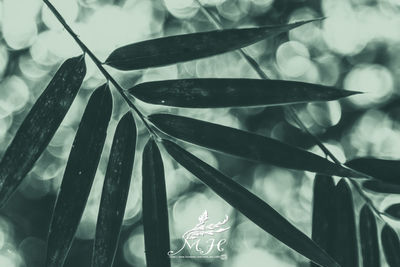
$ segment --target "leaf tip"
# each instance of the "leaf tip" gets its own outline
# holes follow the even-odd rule
[[[351,192],[350,189],[349,185],[348,184],[345,180],[346,179],[339,179],[341,180],[337,183],[336,188],[338,192]]]
[[[123,122],[123,123],[135,128],[136,130],[135,123],[132,113],[129,111],[127,112],[121,117],[120,121]]]
[[[353,91],[347,90],[343,90],[343,95],[346,96],[351,96],[355,95],[364,94],[364,92],[360,91]]]
[[[319,17],[317,18],[316,18],[305,20],[298,21],[291,24],[293,27],[293,28],[301,26],[305,24],[307,24],[312,22],[321,21],[327,18],[325,17]]]

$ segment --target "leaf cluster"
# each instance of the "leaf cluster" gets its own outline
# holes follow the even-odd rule
[[[86,107],[75,136],[56,201],[48,236],[46,267],[63,267],[89,195],[103,149],[112,112],[113,101],[109,85],[110,81],[134,112],[126,114],[120,119],[114,135],[102,192],[91,266],[112,266],[116,251],[127,199],[134,161],[138,156],[143,158],[142,172],[143,222],[147,266],[171,266],[167,253],[170,249],[167,202],[163,161],[160,151],[160,146],[177,162],[232,206],[261,228],[289,247],[310,260],[313,266],[337,267],[339,266],[359,266],[356,222],[351,191],[348,182],[368,178],[364,185],[365,189],[398,194],[400,186],[397,177],[391,176],[399,171],[399,163],[380,159],[355,159],[343,165],[305,150],[265,136],[192,118],[170,114],[154,114],[144,115],[130,100],[140,100],[149,104],[191,109],[231,107],[242,108],[272,106],[285,106],[295,103],[338,100],[358,93],[316,84],[279,80],[230,78],[218,79],[213,78],[152,81],[138,84],[124,91],[105,69],[103,64],[122,71],[162,66],[211,56],[239,49],[264,39],[270,38],[315,20],[303,21],[289,24],[239,29],[219,30],[158,38],[121,47],[112,52],[102,65],[90,51],[77,37],[50,3],[44,1],[77,41],[83,51],[93,59],[108,81],[93,92]],[[68,59],[63,63],[24,120],[2,158],[0,165],[0,207],[4,206],[47,146],[67,113],[83,81],[86,72],[85,55]],[[193,145],[235,156],[245,160],[316,173],[314,189],[313,226],[312,239],[303,233],[265,202],[229,177],[189,152],[181,144],[181,140],[188,146]],[[367,204],[361,211],[359,221],[359,235],[363,266],[380,266],[379,246],[375,211]],[[386,223],[380,235],[387,262],[391,266],[400,266],[399,248],[400,244],[396,232]],[[137,139],[137,122],[147,127],[149,139],[141,155],[135,155]],[[396,205],[389,208],[386,212],[394,217],[400,218],[400,207]],[[335,186],[332,176],[343,177]]]

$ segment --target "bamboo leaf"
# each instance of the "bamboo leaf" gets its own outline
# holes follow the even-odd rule
[[[333,266],[338,267],[339,265],[322,249],[308,237],[296,228],[276,211],[266,203],[243,187],[237,183],[209,165],[175,144],[167,140],[163,140],[163,145],[172,157],[185,168],[196,176],[204,183],[208,186],[227,202],[242,213],[261,228],[289,247],[318,264],[327,267]]]
[[[167,134],[188,142],[214,150],[230,154],[246,159],[258,162],[267,163],[287,168],[316,172],[331,175],[358,177],[363,177],[351,170],[331,162],[321,157],[309,152],[281,142],[277,140],[232,128],[195,119],[167,114],[155,114],[149,116],[149,119],[154,125]]]
[[[150,139],[147,143],[144,149],[143,154],[142,177],[143,177],[142,186],[143,208],[143,222],[146,257],[147,267],[166,267],[170,266],[170,260],[167,254],[170,250],[170,244],[168,222],[168,214],[164,172],[164,168],[160,152],[154,140]]]
[[[153,104],[179,107],[194,108],[242,107],[251,106],[282,105],[294,103],[335,100],[358,93],[357,92],[341,90],[331,87],[308,83],[290,81],[272,80],[248,79],[224,79],[210,78],[208,79],[189,79],[171,80],[147,82],[139,84],[130,89],[129,92],[137,98],[145,102]]]
[[[398,175],[400,172],[400,161],[396,160],[389,160],[373,158],[359,158],[348,161],[345,165],[358,171],[365,173],[375,178],[385,182],[400,185],[400,178]]]
[[[11,143],[4,154],[0,164],[0,207],[3,207],[7,201],[40,156],[47,146],[57,130],[76,96],[86,73],[86,67],[83,55],[65,61],[58,70],[46,88],[33,106],[16,133]]]
[[[388,183],[382,182],[378,180],[370,180],[363,182],[362,187],[370,191],[382,193],[395,194],[400,194],[400,187],[399,185],[395,185]]]
[[[114,137],[104,182],[98,217],[92,262],[92,267],[111,267],[113,263],[116,251],[128,196],[131,177],[135,154],[136,138],[136,126],[132,114],[129,112],[122,117],[117,126]]]
[[[364,205],[361,210],[360,215],[360,219],[359,223],[360,229],[359,228],[360,234],[360,239],[361,249],[363,261],[363,267],[380,267],[379,241],[378,240],[377,227],[374,214],[368,206]]]
[[[398,220],[400,220],[400,204],[398,203],[396,204],[394,204],[388,207],[385,211],[385,212],[394,218]]]
[[[351,267],[358,266],[358,250],[355,221],[354,214],[353,201],[350,188],[344,179],[342,179],[337,185],[335,191],[335,199],[334,199],[336,208],[335,211],[335,231],[333,237],[332,257],[343,267]]]
[[[96,172],[106,136],[107,128],[112,110],[112,99],[111,94],[107,85],[103,85],[94,92],[90,98],[83,115],[77,131],[67,163],[59,193],[56,202],[53,214],[48,237],[47,250],[46,267],[62,267],[73,240],[73,238],[81,218]]]
[[[335,185],[332,177],[323,175],[316,175],[314,182],[313,197],[312,233],[312,240],[328,253],[331,251],[334,229],[335,231],[334,219],[335,211],[334,203],[335,189]],[[312,267],[317,267],[317,264],[311,263]]]
[[[121,47],[113,51],[106,60],[105,64],[121,70],[133,70],[151,67],[162,66],[195,59],[211,56],[241,48],[252,44],[268,37],[273,37],[281,33],[283,33],[307,23],[322,19],[314,19],[283,25],[279,25],[249,28],[220,30],[164,37],[135,43]]]
[[[399,255],[400,247],[400,242],[397,234],[395,230],[387,224],[385,224],[382,230],[381,235],[381,240],[383,249],[385,256],[387,262],[390,267],[396,267],[400,266],[400,253]]]

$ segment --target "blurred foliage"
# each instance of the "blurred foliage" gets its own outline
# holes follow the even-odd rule
[[[331,85],[367,93],[346,100],[296,105],[300,118],[312,132],[318,135],[341,162],[355,157],[372,155],[389,159],[400,159],[400,115],[398,91],[400,64],[399,48],[400,6],[399,1],[387,0],[202,0],[220,19],[225,28],[285,23],[303,19],[328,16],[323,22],[309,24],[273,39],[262,41],[244,49],[259,62],[270,77]],[[24,117],[63,60],[80,53],[79,48],[40,0],[1,0],[0,8],[0,156],[4,151]],[[44,249],[51,212],[75,132],[89,94],[105,80],[90,60],[83,87],[56,135],[19,190],[0,213],[0,267],[42,266],[44,261]],[[202,13],[194,0],[54,0],[52,2],[85,43],[102,59],[119,46],[156,37],[215,29]],[[196,223],[198,215],[205,209],[218,221],[227,213],[231,218],[232,227],[228,237],[227,261],[188,260],[173,260],[173,266],[264,266],[308,266],[306,260],[245,219],[211,191],[203,186],[181,167],[164,157],[172,244],[179,241],[182,234]],[[190,151],[237,180],[272,206],[308,235],[311,231],[312,174],[264,165],[258,165],[191,147]],[[197,111],[159,107],[138,103],[145,112],[166,111],[252,131],[281,140],[323,155],[314,144],[279,107],[207,110]],[[129,72],[113,72],[126,89],[139,82],[165,79],[203,77],[240,77],[257,78],[256,74],[236,52],[170,66]],[[144,266],[143,230],[141,224],[141,160],[139,156],[135,163],[116,266]],[[66,266],[89,266],[101,188],[108,158],[103,155],[85,212]],[[114,132],[118,119],[128,109],[115,94],[113,117],[108,131]],[[369,195],[382,210],[399,200],[396,195]],[[142,151],[145,138],[138,138],[137,150]],[[110,148],[112,139],[108,138],[105,145],[106,152]],[[361,201],[355,199],[357,215]],[[139,134],[145,134],[144,129],[139,129]]]

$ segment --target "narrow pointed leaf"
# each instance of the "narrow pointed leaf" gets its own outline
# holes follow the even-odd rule
[[[261,228],[289,247],[316,263],[322,266],[328,267],[333,266],[338,267],[339,265],[322,249],[308,237],[295,227],[276,211],[266,203],[243,187],[206,163],[202,161],[190,153],[170,141],[164,140],[163,145],[172,157],[185,168],[196,176],[204,183],[208,186],[227,202],[242,213],[248,218]]]
[[[167,134],[188,142],[214,150],[237,156],[249,160],[271,164],[287,168],[316,172],[331,175],[358,177],[363,177],[351,170],[333,163],[319,156],[309,152],[281,142],[277,140],[232,128],[195,119],[167,114],[155,114],[149,116],[150,121],[161,130]]]
[[[360,215],[360,219],[359,223],[360,229],[359,228],[360,236],[360,240],[363,263],[363,267],[380,267],[380,262],[379,243],[378,238],[377,227],[375,217],[373,213],[370,208],[366,205],[364,205],[361,210]]]
[[[382,230],[381,235],[381,241],[386,260],[389,266],[390,267],[396,267],[400,266],[400,242],[397,234],[395,230],[387,224],[385,224]]]
[[[112,109],[112,99],[111,94],[107,85],[103,85],[92,94],[83,115],[77,131],[67,163],[59,193],[56,202],[49,231],[47,249],[46,267],[62,267],[73,240],[77,228],[86,204],[99,162],[106,136],[107,129]]]
[[[392,216],[395,219],[400,220],[400,204],[398,203],[396,204],[394,204],[388,207],[385,211],[388,215]]]
[[[350,188],[343,178],[337,185],[335,191],[335,207],[336,205],[335,214],[335,229],[331,256],[343,267],[351,267],[358,266],[358,250],[356,229],[352,196]]]
[[[146,145],[143,152],[142,177],[143,216],[143,223],[147,267],[166,267],[170,266],[170,260],[167,254],[170,250],[170,245],[168,221],[168,215],[166,193],[164,172],[164,168],[160,152],[155,142],[151,138]]]
[[[400,194],[400,185],[396,185],[379,181],[380,180],[370,180],[363,182],[362,187],[370,191],[382,193],[393,194]]]
[[[115,133],[111,150],[103,187],[98,218],[97,223],[92,262],[92,267],[110,267],[113,263],[116,251],[128,196],[135,154],[136,138],[136,126],[132,114],[128,111],[121,119],[117,126]]]
[[[373,158],[359,158],[348,161],[345,165],[358,171],[365,173],[375,178],[385,182],[400,185],[400,161],[396,160],[389,160]]]
[[[314,182],[313,197],[313,204],[312,227],[312,240],[328,253],[330,252],[332,246],[333,234],[335,229],[334,220],[335,219],[334,214],[334,207],[335,185],[332,177],[323,175],[316,175]],[[317,267],[316,263],[311,263],[311,267]]]
[[[179,107],[196,108],[240,107],[247,106],[281,105],[295,103],[317,101],[323,101],[336,100],[340,98],[356,94],[357,92],[341,90],[331,87],[308,83],[290,81],[272,80],[248,79],[223,79],[212,78],[208,79],[188,79],[147,82],[139,84],[130,89],[129,92],[137,98],[145,102],[153,104]]]
[[[113,51],[106,60],[105,64],[121,70],[133,70],[151,67],[162,66],[195,59],[211,56],[230,51],[247,46],[266,38],[275,36],[279,34],[313,21],[321,19],[314,19],[312,20],[302,21],[290,24],[238,29],[230,29],[196,33],[164,37],[135,43],[121,47]]]
[[[34,164],[45,149],[54,135],[70,107],[77,94],[86,73],[86,67],[83,55],[65,61],[58,70],[46,88],[33,106],[16,133],[14,138],[4,154],[0,164],[0,207],[4,206],[7,201],[26,175],[32,168]]]

